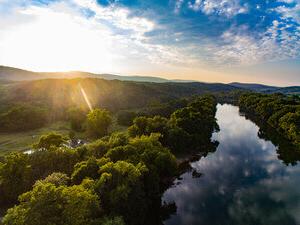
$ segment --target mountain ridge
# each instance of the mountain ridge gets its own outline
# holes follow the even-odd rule
[[[51,78],[56,79],[62,79],[85,78],[100,78],[108,80],[134,81],[139,82],[152,82],[156,83],[173,82],[195,82],[197,81],[177,80],[171,80],[163,78],[150,76],[135,76],[137,75],[129,76],[124,76],[112,74],[99,74],[81,71],[56,72],[35,72],[27,70],[12,67],[4,66],[0,66],[0,79],[4,80],[19,81],[32,80],[47,79]]]
[[[233,83],[229,83],[229,85],[239,88],[240,88],[257,92],[266,93],[276,93],[289,94],[293,94],[300,95],[300,86],[293,86],[283,87],[266,85],[262,84],[252,83],[247,83],[231,82]]]
[[[222,84],[226,85],[240,89],[258,92],[265,93],[272,93],[295,94],[300,95],[300,86],[295,86],[283,87],[267,85],[264,84],[250,83],[233,82],[226,84],[217,82],[211,83],[189,80],[167,79],[159,77],[147,76],[125,76],[110,74],[99,74],[87,72],[80,71],[58,72],[35,72],[17,68],[5,66],[0,66],[0,81],[26,81],[46,79],[63,79],[86,78],[98,78],[108,80],[113,80],[126,81],[139,82],[162,83],[183,83],[190,84],[188,83],[212,84],[210,85]]]

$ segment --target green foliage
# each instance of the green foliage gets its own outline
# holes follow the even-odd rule
[[[244,89],[243,90],[239,89],[237,90],[233,90],[229,92],[219,91],[221,92],[214,93],[214,95],[219,103],[224,104],[222,103],[226,103],[229,104],[229,103],[234,105],[238,104],[239,99],[242,94],[250,92]]]
[[[82,160],[78,152],[72,149],[66,148],[51,148],[48,150],[40,150],[36,151],[29,155],[29,161],[32,168],[32,176],[35,181],[39,179],[47,176],[54,172],[61,172],[66,174],[70,176],[72,174],[73,168],[75,164]]]
[[[112,217],[114,218],[104,217],[106,218],[102,219],[100,225],[125,225],[125,224],[122,217]]]
[[[171,116],[169,120],[166,118],[159,116],[155,116],[151,118],[143,116],[135,119],[132,126],[128,128],[128,132],[131,137],[145,135],[149,135],[152,133],[160,133],[161,135],[160,140],[162,144],[168,147],[173,151],[177,152],[191,150],[198,150],[204,146],[205,147],[211,143],[210,139],[212,132],[218,128],[215,118],[216,108],[216,101],[214,97],[210,96],[205,96],[194,99],[187,107],[176,110]]]
[[[99,173],[100,173],[100,177],[96,184],[96,190],[99,195],[103,204],[105,211],[112,214],[122,215],[127,222],[133,225],[138,224],[145,219],[141,218],[145,213],[147,203],[145,200],[145,194],[142,181],[143,175],[147,170],[147,169],[144,165],[140,164],[136,166],[130,163],[122,161],[119,161],[115,163],[110,162],[100,168]],[[140,216],[140,218],[136,218],[136,214]]]
[[[296,145],[300,146],[300,111],[295,112],[297,113],[292,113],[290,112],[281,117],[279,121],[279,129],[283,131],[286,135],[288,139],[293,140],[293,141]]]
[[[239,102],[240,108],[241,110],[252,114],[258,117],[260,120],[267,121],[267,123],[278,131],[291,141],[297,146],[300,146],[300,102],[298,98],[285,96],[281,94],[275,94],[269,95],[254,93],[249,93],[241,96]]]
[[[82,153],[83,155],[88,156],[93,156],[97,158],[99,158],[103,157],[108,150],[109,148],[109,146],[107,142],[103,140],[99,139],[95,141],[84,146],[80,147],[79,147],[78,151]]]
[[[158,134],[152,134],[149,136],[143,136],[134,138],[130,140],[129,145],[135,148],[136,153],[139,158],[139,161],[141,161],[150,169],[152,173],[156,170],[160,177],[168,177],[173,176],[176,172],[177,167],[176,164],[176,160],[174,156],[170,152],[167,148],[163,147],[159,141],[160,135]]]
[[[22,194],[24,191],[28,190],[31,186],[31,178],[32,168],[29,163],[29,159],[28,155],[20,153],[13,153],[6,156],[3,163],[0,163],[0,203],[7,202],[15,201],[18,195]]]
[[[132,125],[134,119],[137,115],[137,113],[133,111],[128,111],[129,110],[125,111],[122,111],[118,112],[117,116],[117,120],[118,124],[125,126],[129,126]]]
[[[67,111],[67,115],[69,122],[70,120],[71,127],[73,130],[78,131],[82,131],[83,129],[83,125],[86,119],[86,112],[82,109],[76,107],[72,107]]]
[[[6,112],[0,115],[0,131],[9,132],[17,132],[30,130],[42,127],[43,126],[47,123],[47,111],[45,108],[41,107],[37,107],[21,104],[23,105],[18,105],[13,107]]]
[[[100,138],[106,135],[107,135],[109,126],[110,126],[112,122],[112,118],[109,112],[110,111],[108,111],[104,109],[94,109],[94,110],[90,112],[87,116],[87,130],[90,136],[98,138]]]
[[[18,196],[19,195],[29,190],[35,182],[37,180],[42,179],[46,177],[51,174],[52,176],[45,179],[50,179],[55,180],[55,175],[58,180],[59,178],[58,174],[53,174],[53,172],[59,172],[71,175],[73,168],[76,163],[80,161],[79,154],[75,151],[71,149],[65,148],[51,148],[48,150],[37,150],[31,154],[17,153],[13,153],[5,157],[4,162],[0,164],[0,202],[7,202],[11,203],[16,201]]]
[[[96,217],[96,213],[100,213],[101,211],[97,195],[81,186],[70,186],[72,187],[61,186],[57,187],[53,184],[49,183],[37,182],[32,191],[22,194],[19,198],[20,204],[8,210],[6,215],[3,220],[3,225],[53,225],[51,224],[60,225],[82,225],[91,224]]]
[[[71,177],[73,183],[78,184],[79,184],[86,178],[90,178],[95,179],[100,176],[99,175],[98,173],[99,167],[98,162],[96,158],[92,157],[85,161],[80,162],[78,163],[74,166],[74,170]]]
[[[66,142],[65,138],[61,135],[53,132],[45,135],[43,135],[41,136],[38,143],[34,145],[34,148],[39,149],[49,149],[51,147],[58,147],[62,146],[62,144]]]
[[[108,142],[107,142],[109,147],[111,148],[119,146],[123,146],[128,144],[128,137],[127,133],[123,132],[115,132],[111,134],[108,140]]]
[[[143,108],[138,112],[139,115],[143,115],[151,117],[158,116],[166,117],[170,117],[171,114],[178,109],[182,108],[187,106],[188,102],[189,101],[185,98],[181,98],[177,99],[174,99],[170,101],[163,103],[165,102],[161,102],[157,104]]]
[[[51,174],[44,179],[43,180],[39,180],[38,182],[45,183],[50,183],[55,185],[56,187],[64,185],[68,185],[70,183],[70,179],[66,174],[59,172],[55,172]]]
[[[144,135],[149,135],[152,133],[161,133],[161,134],[165,133],[165,129],[167,129],[167,125],[168,121],[166,118],[160,116],[156,116],[152,118],[147,118],[149,117],[141,116],[143,117],[139,117],[135,118],[132,126],[128,128],[128,132],[131,137],[139,136]]]
[[[159,141],[160,134],[152,134],[149,136],[141,136],[133,138],[129,138],[125,133],[115,133],[108,138],[104,138],[95,142],[98,147],[100,142],[101,146],[105,146],[106,153],[100,160],[93,157],[86,160],[75,165],[72,177],[72,181],[77,184],[84,181],[87,178],[96,180],[95,188],[100,197],[105,212],[120,215],[130,224],[142,224],[145,218],[147,210],[160,194],[160,185],[161,181],[168,177],[172,177],[177,171],[177,167],[175,158],[168,149],[163,147]],[[89,152],[85,155],[88,157],[88,154],[94,155],[94,150]],[[134,217],[136,214],[140,215],[139,218]]]
[[[211,135],[212,131],[216,126],[215,117],[216,107],[216,103],[215,99],[211,96],[207,96],[199,98],[192,102],[189,106],[174,112],[171,117],[171,124],[177,126],[181,128],[185,131],[190,134],[200,134],[204,136],[207,135]]]
[[[160,135],[156,134],[152,134],[149,136],[142,136],[133,138],[129,140],[129,144],[124,146],[119,146],[111,149],[106,153],[105,157],[109,158],[116,163],[119,160],[123,160],[127,161],[136,165],[141,162],[142,162],[150,169],[151,173],[155,173],[161,177],[167,177],[171,176],[175,174],[177,169],[175,157],[172,155],[168,149],[163,147],[159,141]]]

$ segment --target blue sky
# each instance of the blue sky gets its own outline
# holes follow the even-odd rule
[[[233,81],[250,82],[256,82],[281,85],[300,85],[300,0],[96,0],[68,0],[64,1],[34,0],[0,0],[0,64],[39,71],[83,70],[94,72],[116,73],[123,75],[148,75],[179,79],[191,79],[212,82],[229,82]]]

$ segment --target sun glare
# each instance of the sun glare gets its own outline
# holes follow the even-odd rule
[[[2,47],[5,57],[1,60],[3,64],[10,65],[17,65],[29,69],[38,70],[39,67],[44,71],[52,71],[81,70],[90,71],[94,68],[101,68],[102,71],[111,71],[112,66],[110,49],[111,41],[108,37],[107,30],[101,28],[98,24],[88,23],[84,18],[77,16],[73,13],[67,14],[60,12],[56,12],[52,10],[34,7],[22,11],[22,14],[33,20],[21,26],[15,26],[4,38],[1,42]],[[96,30],[93,26],[97,26]]]

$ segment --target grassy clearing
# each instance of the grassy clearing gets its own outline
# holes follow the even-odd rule
[[[59,133],[63,135],[68,135],[71,130],[69,123],[65,122],[57,122],[40,129],[25,132],[13,133],[0,133],[0,157],[10,152],[15,151],[25,151],[31,148],[32,144],[37,142],[42,134],[46,134],[50,132],[55,132]],[[111,133],[117,131],[126,131],[127,127],[119,125],[117,121],[116,117],[113,117],[112,125],[109,132]],[[76,133],[75,137],[79,139],[87,139],[85,132],[80,133]]]
[[[70,127],[68,123],[64,122],[57,122],[46,127],[39,129],[25,132],[15,133],[1,133],[0,136],[0,155],[3,155],[13,151],[24,151],[30,149],[31,145],[39,140],[39,137],[42,135],[53,131],[64,135],[68,135],[70,130]]]

